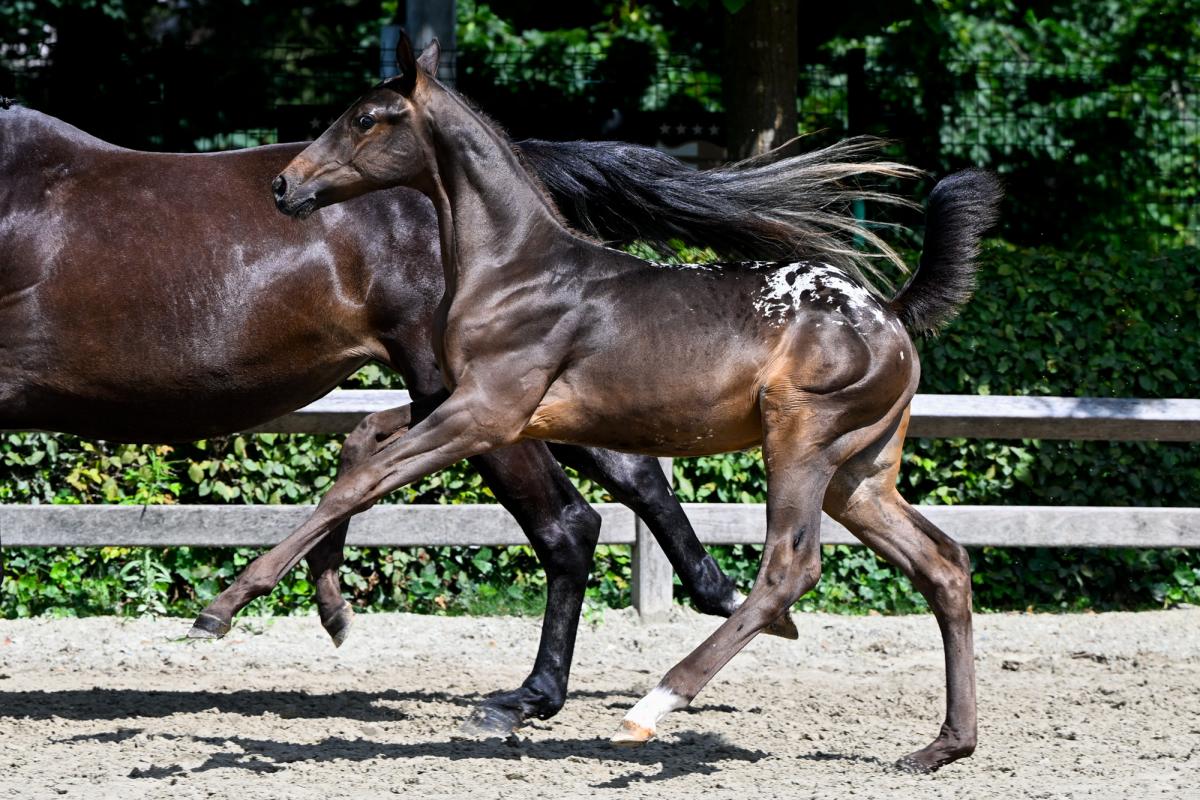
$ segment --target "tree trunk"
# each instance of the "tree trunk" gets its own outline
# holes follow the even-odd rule
[[[729,18],[725,31],[726,66],[724,86],[729,152],[731,158],[739,159],[764,152],[780,145],[797,135],[796,91],[798,76],[797,0],[752,0]]]

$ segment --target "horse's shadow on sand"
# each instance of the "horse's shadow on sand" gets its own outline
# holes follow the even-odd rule
[[[474,708],[489,696],[485,693],[453,693],[445,691],[341,690],[325,693],[285,690],[181,691],[93,688],[80,690],[29,691],[0,691],[0,718],[48,719],[52,717],[81,721],[126,720],[133,718],[157,718],[215,710],[219,713],[258,716],[269,713],[284,719],[304,719],[323,720],[335,717],[364,722],[386,722],[406,719],[408,715],[395,705],[408,702],[448,704],[467,709]],[[611,700],[604,707],[615,710],[626,708],[642,696],[634,691],[570,690],[569,699]],[[738,710],[730,706],[701,703],[685,709],[685,713],[732,712]]]
[[[405,719],[407,714],[390,704],[408,702],[433,702],[473,708],[487,695],[480,694],[454,694],[443,691],[372,691],[350,690],[316,693],[294,690],[258,690],[206,691],[144,690],[94,688],[89,690],[21,691],[0,692],[0,717],[46,719],[53,717],[84,721],[166,717],[176,714],[198,713],[216,709],[219,713],[258,716],[269,713],[284,719],[307,719],[320,720],[336,717],[365,722],[385,722]],[[587,693],[571,693],[576,697]]]
[[[659,767],[656,772],[641,769],[592,785],[596,788],[626,788],[635,783],[653,783],[691,774],[710,775],[719,772],[725,762],[754,763],[768,755],[764,752],[735,746],[717,734],[684,732],[669,742],[653,742],[635,749],[620,749],[601,739],[561,739],[525,740],[514,737],[503,739],[458,739],[400,744],[332,736],[313,743],[296,743],[236,736],[215,737],[180,734],[152,734],[151,737],[198,743],[219,749],[201,764],[190,769],[175,764],[136,769],[128,777],[159,779],[220,769],[235,769],[262,774],[278,772],[297,762],[361,762],[379,759],[433,758],[454,761],[474,759],[522,761],[526,759],[619,762],[638,767]],[[85,741],[118,744],[143,734],[141,729],[126,728],[110,733],[71,737],[60,742]]]
[[[635,769],[597,784],[593,788],[623,788],[634,784],[662,781],[689,774],[709,775],[720,771],[725,763],[754,763],[768,754],[734,745],[713,733],[682,732],[666,742],[654,741],[635,749],[618,749],[603,739],[451,738],[412,743],[395,743],[331,736],[309,744],[232,735],[227,737],[162,732],[146,736],[202,744],[214,749],[201,765],[187,768],[175,763],[135,769],[130,778],[161,778],[220,769],[235,769],[257,773],[273,773],[299,762],[363,762],[376,759],[512,760],[533,759],[550,761],[567,759],[627,764]],[[258,716],[268,713],[291,719],[349,719],[367,722],[396,722],[410,717],[392,702],[447,703],[469,710],[487,695],[453,694],[440,691],[348,691],[314,695],[299,691],[258,691],[204,692],[96,689],[46,692],[0,692],[0,717],[64,718],[78,720],[133,720],[217,710],[222,713]],[[57,741],[120,744],[146,733],[141,728],[123,727],[110,732],[72,736]],[[604,705],[619,706],[639,696],[632,692],[576,691],[570,697],[612,701]],[[730,712],[736,710],[726,706],[701,706],[691,711]]]
[[[691,774],[709,775],[718,772],[724,762],[752,763],[766,757],[766,753],[732,745],[716,734],[687,732],[668,742],[653,742],[635,749],[616,748],[603,739],[544,739],[535,741],[514,739],[456,739],[402,744],[328,737],[317,743],[299,744],[240,737],[213,740],[189,737],[207,744],[227,748],[210,756],[195,772],[224,768],[246,769],[257,772],[275,771],[292,762],[309,761],[364,761],[376,759],[434,758],[455,761],[474,759],[521,761],[527,759],[552,761],[568,759],[602,762],[620,762],[642,768],[658,767],[657,771],[639,769],[595,785],[599,788],[623,788],[638,782],[655,782]]]

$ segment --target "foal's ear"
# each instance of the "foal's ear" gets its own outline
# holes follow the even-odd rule
[[[415,85],[417,74],[417,60],[414,53],[411,39],[405,30],[401,28],[396,47],[396,65],[399,75],[385,84],[406,96],[411,93]]]
[[[438,39],[434,38],[417,59],[417,65],[428,74],[435,77],[437,76],[440,58],[440,44]]]

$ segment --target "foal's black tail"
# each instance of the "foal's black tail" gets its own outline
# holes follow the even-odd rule
[[[862,136],[798,156],[782,157],[778,150],[761,157],[714,169],[698,171],[649,147],[610,142],[552,142],[529,140],[517,144],[528,168],[539,177],[568,221],[600,239],[624,243],[640,241],[661,255],[674,255],[673,242],[711,248],[723,258],[820,260],[848,269],[870,286],[869,276],[881,277],[872,264],[880,258],[891,261],[904,271],[902,259],[874,231],[878,226],[854,217],[854,201],[863,200],[894,205],[912,205],[894,194],[862,187],[861,183],[887,178],[913,178],[921,172],[908,166],[878,159],[882,141]]]
[[[937,183],[929,196],[924,246],[918,269],[890,303],[892,308],[910,331],[917,332],[932,332],[955,316],[974,292],[980,241],[984,233],[996,222],[1003,191],[1000,181],[994,174],[984,170],[969,169],[949,175]]]

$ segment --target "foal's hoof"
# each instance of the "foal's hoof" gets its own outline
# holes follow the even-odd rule
[[[615,747],[631,748],[643,745],[655,736],[655,730],[647,728],[629,720],[623,720],[620,727],[610,740]]]
[[[917,774],[930,774],[944,766],[972,754],[975,748],[974,742],[964,743],[958,740],[947,741],[940,736],[934,743],[927,747],[909,754],[898,761],[895,766],[900,771]]]
[[[765,633],[787,639],[796,641],[799,637],[799,633],[789,611],[785,613],[768,625],[764,630]]]
[[[189,639],[219,639],[228,633],[231,628],[230,624],[209,613],[201,612],[198,616],[188,634]]]
[[[926,764],[909,755],[902,758],[894,765],[898,771],[911,774],[930,774],[937,770],[937,766]]]
[[[473,738],[502,738],[512,735],[521,725],[523,720],[517,713],[509,709],[486,705],[482,705],[475,708],[470,717],[460,725],[459,730],[460,734]]]
[[[340,647],[348,636],[354,617],[354,612],[349,603],[343,603],[343,605],[327,618],[322,618],[321,622],[336,647]]]

